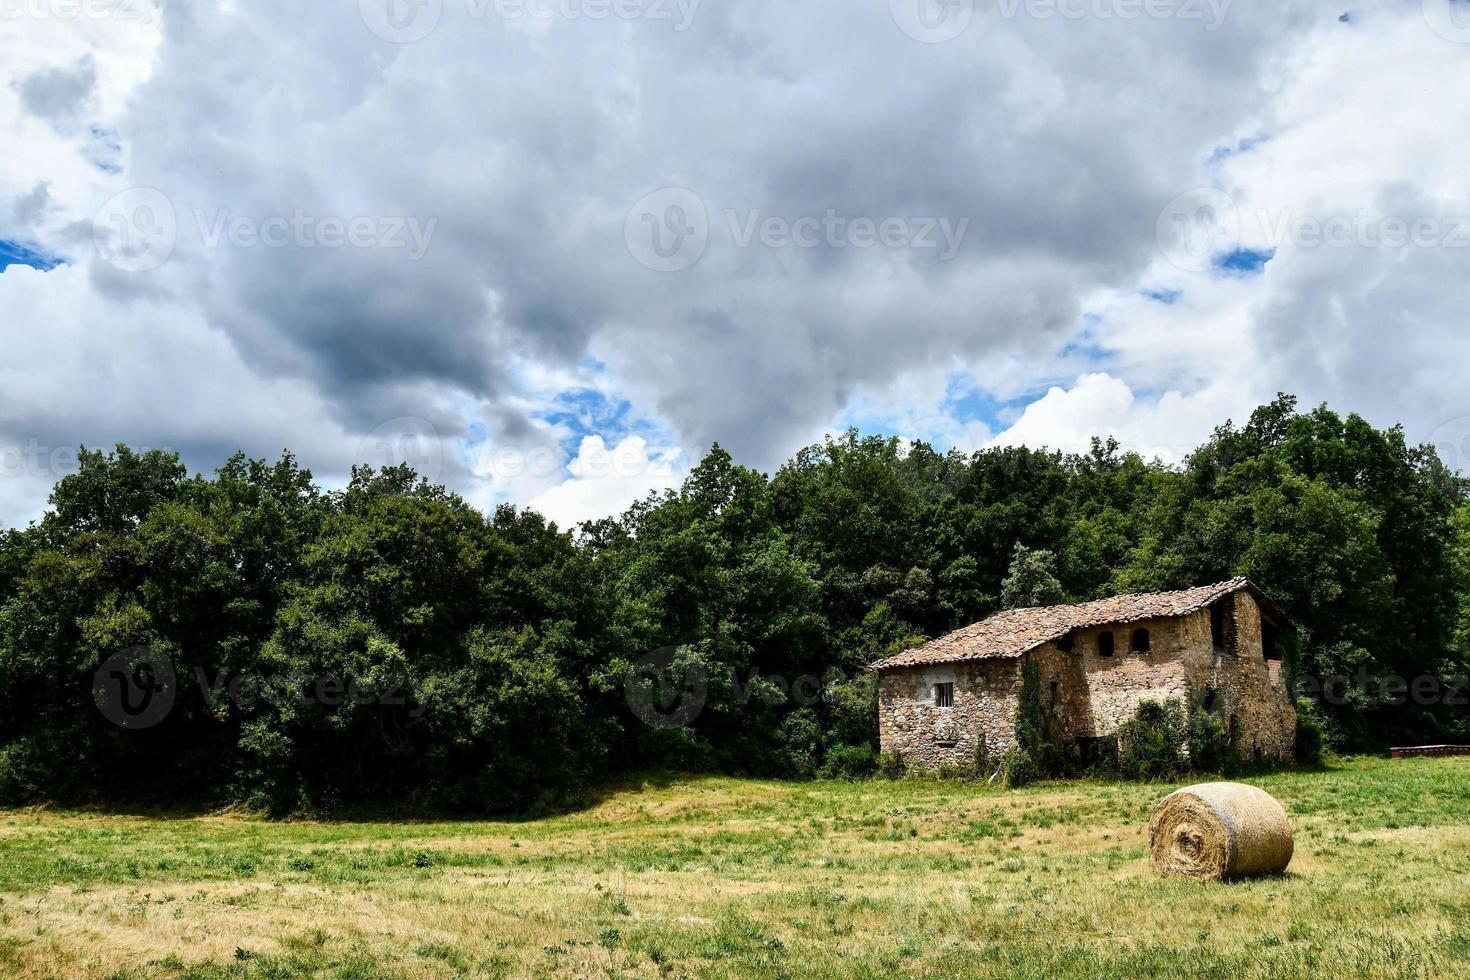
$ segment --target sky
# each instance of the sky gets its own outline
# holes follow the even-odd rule
[[[532,505],[563,525],[618,513],[646,493],[674,486],[714,443],[768,473],[799,449],[851,426],[966,450],[1011,443],[1079,450],[1096,434],[1169,462],[1281,390],[1392,426],[1470,470],[1470,1],[1382,0],[1349,6],[1285,0],[301,0],[0,0],[0,525],[35,521],[81,445],[169,449],[206,474],[238,450],[273,459],[289,448],[324,486],[342,486],[354,465],[407,461],[480,506]]]

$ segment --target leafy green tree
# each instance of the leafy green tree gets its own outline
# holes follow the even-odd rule
[[[1065,594],[1055,574],[1056,556],[1050,551],[1030,549],[1021,544],[1017,544],[1008,574],[1002,585],[1002,606],[1006,609],[1011,609],[1057,605],[1065,601]]]
[[[512,505],[484,514],[405,467],[356,471],[345,489],[326,494],[288,453],[273,463],[235,455],[211,475],[190,475],[173,453],[81,450],[77,471],[57,482],[46,517],[27,529],[0,529],[0,797],[8,801],[158,799],[255,802],[279,811],[384,802],[484,811],[528,808],[603,772],[675,766],[793,775],[865,772],[877,747],[874,660],[1006,608],[1194,585],[1247,574],[1281,603],[1298,628],[1283,640],[1292,673],[1410,678],[1470,671],[1470,514],[1465,479],[1401,433],[1281,396],[1238,425],[1227,421],[1180,468],[1165,466],[1098,439],[1082,454],[1004,447],[965,453],[850,432],[800,452],[768,480],[715,445],[681,486],[569,534]],[[1463,708],[1401,704],[1365,688],[1342,704],[1310,703],[1310,715],[1346,749],[1391,740],[1470,738]],[[116,652],[136,645],[164,653],[177,671],[173,708],[154,729],[127,732],[108,723],[91,703],[94,672]],[[688,728],[651,728],[636,719],[624,694],[643,655],[665,648],[708,683]],[[402,698],[354,698],[302,688],[335,681]],[[1035,771],[1028,754],[1006,763],[1012,775]],[[1039,706],[1039,678],[1025,697]]]

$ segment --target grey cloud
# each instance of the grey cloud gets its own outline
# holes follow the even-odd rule
[[[38,181],[31,190],[15,197],[12,210],[13,220],[20,229],[30,229],[40,224],[52,206],[49,187],[46,181]]]
[[[968,32],[947,44],[921,45],[896,28],[886,3],[738,1],[703,4],[687,33],[659,23],[473,21],[466,4],[447,3],[440,29],[418,44],[382,44],[357,20],[357,5],[260,0],[232,5],[170,4],[157,65],[117,126],[131,182],[166,192],[179,212],[179,249],[155,276],[131,276],[94,265],[91,288],[135,306],[168,300],[193,308],[259,376],[300,384],[323,401],[298,438],[335,467],[352,455],[332,441],[358,439],[397,417],[426,418],[450,440],[467,433],[459,403],[499,441],[537,441],[511,366],[519,358],[562,369],[596,355],[643,408],[655,410],[694,448],[718,439],[755,465],[770,466],[818,432],[853,397],[915,369],[1047,357],[1071,337],[1090,291],[1131,285],[1157,256],[1154,225],[1165,202],[1194,185],[1214,148],[1255,130],[1282,67],[1323,15],[1302,2],[1234,6],[1218,32],[1193,22],[996,20],[987,3]],[[416,262],[393,250],[210,246],[197,229],[196,210],[265,219],[302,209],[319,216],[410,216],[439,222],[428,251]],[[962,250],[948,263],[932,252],[869,248],[738,246],[723,216],[726,209],[792,220],[831,210],[847,218],[969,218]],[[695,190],[710,216],[709,242],[699,263],[680,273],[652,273],[633,260],[623,236],[628,209],[647,193],[671,185]],[[274,417],[242,422],[241,442],[266,447],[292,435]],[[1320,313],[1305,282],[1300,297],[1273,317],[1289,339],[1293,318]],[[462,460],[447,461],[447,478],[468,485],[474,479]],[[225,440],[202,440],[192,452],[223,451]],[[1394,287],[1380,283],[1374,304],[1388,305]],[[1423,257],[1425,280],[1448,273]]]
[[[59,130],[69,129],[93,108],[96,99],[97,71],[93,55],[87,54],[70,66],[42,69],[27,75],[14,84],[22,105],[27,112],[50,123]]]
[[[431,252],[415,267],[375,253],[205,250],[209,317],[264,369],[299,373],[341,400],[399,381],[435,383],[495,402],[508,393],[501,365],[514,353],[570,365],[593,349],[633,382],[693,444],[720,439],[767,465],[829,418],[852,390],[916,365],[1001,354],[1017,344],[1061,343],[1088,288],[1127,280],[1152,258],[1156,213],[1235,119],[1258,104],[1262,69],[1300,19],[1292,9],[1234,13],[1224,30],[1209,36],[1197,24],[1097,23],[1084,32],[1022,21],[980,25],[950,45],[919,45],[896,28],[887,9],[752,2],[705,8],[684,35],[657,24],[553,23],[533,33],[525,25],[473,20],[454,3],[430,39],[384,50],[346,13],[277,2],[239,6],[226,16],[195,9],[173,27],[154,78],[138,95],[130,129],[146,148],[137,177],[185,202],[271,213],[303,204],[318,213],[408,213],[441,219]],[[870,250],[736,248],[722,222],[726,208],[794,219],[832,209],[847,218],[940,217],[971,222],[956,260]],[[714,223],[704,261],[687,272],[656,277],[632,262],[622,236],[627,209],[648,191],[676,183],[701,195]],[[1162,83],[1164,98],[1139,95]]]

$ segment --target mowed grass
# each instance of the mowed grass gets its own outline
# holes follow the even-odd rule
[[[1226,977],[1470,976],[1470,759],[1407,760],[1353,759],[1321,772],[1280,774],[1256,780],[1286,804],[1296,830],[1297,855],[1287,876],[1220,886],[1157,878],[1147,861],[1145,827],[1153,805],[1172,786],[1089,783],[1040,785],[1019,791],[937,781],[784,783],[720,778],[658,779],[616,788],[586,811],[532,822],[274,822],[227,815],[164,818],[49,811],[0,811],[0,976],[129,977],[785,976]]]

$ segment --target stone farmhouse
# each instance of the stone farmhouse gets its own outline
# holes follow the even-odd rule
[[[1063,743],[1085,753],[1133,716],[1142,701],[1182,700],[1208,710],[1224,710],[1237,750],[1244,758],[1286,759],[1294,748],[1295,712],[1283,677],[1278,638],[1288,623],[1280,608],[1246,578],[1176,592],[1129,595],[1072,605],[1009,610],[878,663],[881,750],[899,753],[908,765],[925,768],[973,763],[980,742],[991,756],[1015,747],[1015,722],[1021,696],[1023,663],[1034,658],[1040,665],[1043,703]]]

